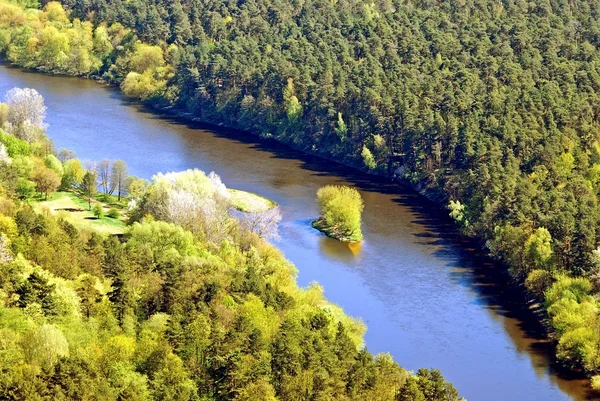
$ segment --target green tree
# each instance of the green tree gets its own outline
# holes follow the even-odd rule
[[[92,210],[92,211],[94,215],[97,219],[102,219],[104,216],[104,208],[102,204],[100,203],[96,203]]]
[[[35,169],[31,178],[35,184],[37,189],[40,193],[45,195],[45,199],[48,199],[48,195],[56,191],[60,185],[61,182],[60,177],[56,172],[44,166],[40,166]]]
[[[91,201],[97,192],[97,182],[96,173],[93,171],[87,171],[83,177],[80,187],[82,192],[88,201],[88,207],[91,211]]]
[[[117,191],[119,202],[121,199],[121,195],[125,190],[128,177],[128,171],[126,163],[122,160],[117,160],[113,163],[110,178],[110,182],[111,192],[115,190]]]
[[[318,190],[317,195],[317,201],[321,216],[315,223],[316,228],[322,227],[324,231],[335,237],[343,240],[358,241],[362,240],[361,223],[361,215],[364,205],[361,197],[357,190],[353,188],[342,186],[335,186],[329,185]]]
[[[534,233],[529,236],[524,245],[525,252],[524,252],[527,257],[528,262],[532,267],[536,268],[549,269],[553,257],[552,242],[552,238],[549,232],[546,228],[540,227]]]

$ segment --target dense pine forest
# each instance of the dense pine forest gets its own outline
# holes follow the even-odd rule
[[[174,106],[202,120],[232,126],[376,173],[400,178],[437,194],[465,233],[479,238],[492,255],[509,266],[511,273],[546,304],[550,324],[558,341],[557,356],[566,365],[592,374],[600,372],[600,324],[596,296],[600,289],[600,266],[598,194],[600,190],[600,1],[547,1],[376,1],[368,3],[345,0],[280,1],[258,0],[239,1],[65,0],[62,7],[57,3],[0,4],[0,50],[11,63],[48,72],[97,77],[120,85],[125,94],[156,105]]]

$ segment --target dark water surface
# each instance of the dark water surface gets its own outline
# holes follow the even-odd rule
[[[372,179],[312,157],[307,157],[280,146],[262,143],[253,137],[231,131],[190,125],[157,116],[123,99],[117,91],[89,80],[36,74],[0,65],[0,100],[6,91],[16,86],[35,88],[45,97],[48,108],[49,135],[58,147],[74,150],[82,160],[125,159],[132,173],[149,179],[154,173],[196,168],[219,173],[228,187],[252,191],[280,203],[283,215],[278,246],[297,267],[299,284],[305,286],[316,280],[324,287],[326,296],[351,315],[362,318],[368,325],[366,344],[371,352],[390,352],[401,365],[413,370],[422,367],[438,367],[468,400],[500,401],[515,400],[586,400],[587,388],[584,381],[561,378],[552,367],[551,346],[544,338],[539,326],[528,312],[519,307],[519,295],[498,285],[503,279],[488,259],[480,255],[467,243],[461,242],[445,212],[408,190]],[[363,243],[353,248],[322,236],[310,227],[310,221],[318,215],[315,199],[316,189],[327,184],[349,184],[360,189],[365,201]]]

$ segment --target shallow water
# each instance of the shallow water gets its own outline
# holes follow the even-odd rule
[[[108,158],[126,160],[131,174],[149,178],[155,173],[195,168],[218,173],[228,187],[256,192],[279,203],[283,216],[277,245],[298,268],[298,282],[304,286],[315,280],[323,286],[327,297],[367,323],[366,345],[372,353],[390,352],[401,365],[413,371],[421,367],[436,367],[470,400],[585,400],[587,391],[586,381],[561,378],[552,366],[551,345],[544,339],[541,328],[529,312],[521,308],[519,294],[501,284],[505,278],[491,262],[458,237],[445,211],[426,201],[411,191],[290,150],[282,146],[264,143],[251,136],[234,131],[185,123],[153,114],[139,105],[128,102],[115,89],[84,79],[42,75],[0,65],[0,97],[14,86],[35,88],[45,97],[48,108],[48,133],[58,148],[70,148],[82,159],[98,160]],[[365,201],[363,232],[366,240],[360,245],[351,247],[325,237],[309,226],[318,213],[315,200],[316,189],[327,184],[354,185],[360,190]]]

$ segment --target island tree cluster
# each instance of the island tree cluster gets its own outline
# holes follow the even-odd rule
[[[345,242],[357,242],[363,239],[361,228],[361,214],[364,207],[363,201],[361,195],[356,189],[346,186],[327,185],[321,188],[317,192],[317,201],[320,212],[320,217],[312,225],[329,236]]]

